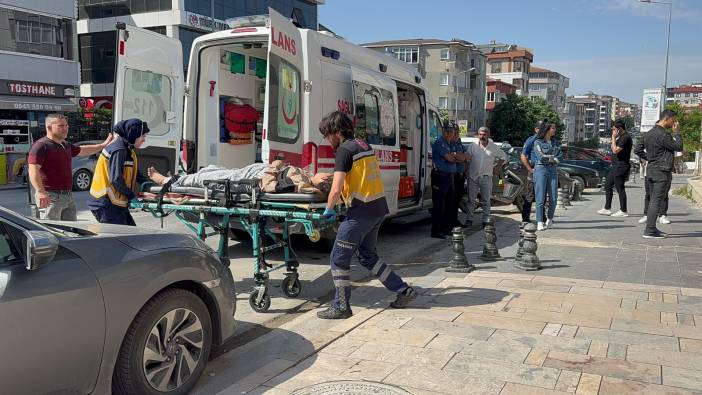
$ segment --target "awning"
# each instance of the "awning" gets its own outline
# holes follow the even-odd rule
[[[70,98],[35,97],[5,95],[0,95],[0,109],[20,110],[29,111],[47,111],[66,112],[77,111],[78,107]]]

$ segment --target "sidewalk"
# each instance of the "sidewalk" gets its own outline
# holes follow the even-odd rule
[[[516,271],[509,260],[515,253],[518,215],[501,217],[497,220],[501,261],[482,263],[476,258],[482,248],[483,234],[469,236],[466,245],[470,261],[479,269],[467,275],[443,271],[451,252],[447,246],[421,262],[394,266],[421,294],[409,309],[395,310],[386,308],[392,297],[378,281],[356,282],[353,295],[354,317],[344,321],[317,320],[313,309],[210,362],[195,394],[240,394],[244,393],[297,394],[326,393],[318,385],[330,382],[352,393],[473,394],[702,394],[702,234],[699,230],[702,214],[677,197],[671,197],[669,211],[674,224],[660,226],[673,237],[652,242],[642,239],[637,215],[621,220],[592,214],[602,206],[603,196],[592,193],[557,217],[556,229],[539,233],[539,253],[545,269],[534,274]],[[642,189],[630,184],[630,214],[641,214]]]

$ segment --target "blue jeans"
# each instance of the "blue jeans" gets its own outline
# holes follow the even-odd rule
[[[544,215],[544,207],[547,193],[549,200],[549,207],[547,215],[547,219],[553,219],[555,213],[558,184],[557,170],[556,166],[548,166],[537,164],[534,171],[533,177],[536,201],[536,220],[539,222],[545,222],[546,218]]]
[[[349,310],[351,290],[350,283],[350,264],[354,255],[358,255],[361,265],[372,272],[388,290],[399,293],[407,289],[408,285],[378,256],[376,248],[378,232],[384,217],[369,217],[349,215],[340,225],[338,230],[335,243],[330,256],[331,273],[336,290],[332,306],[339,310]]]

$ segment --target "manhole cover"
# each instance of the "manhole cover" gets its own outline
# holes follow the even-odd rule
[[[410,393],[400,388],[380,383],[365,381],[335,381],[331,382],[321,383],[295,390],[292,395],[324,395],[347,394],[361,395],[370,394],[406,395],[411,395]]]

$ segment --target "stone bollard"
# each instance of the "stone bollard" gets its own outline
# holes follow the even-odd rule
[[[521,261],[524,254],[523,246],[524,240],[524,226],[527,224],[520,224],[519,229],[520,234],[518,242],[518,249],[515,255],[514,261],[516,262]]]
[[[444,269],[448,272],[453,272],[466,273],[471,272],[475,267],[469,263],[464,251],[464,237],[463,228],[459,227],[454,227],[452,231],[452,242],[453,256],[448,267]]]
[[[605,191],[605,187],[606,179],[607,178],[603,177],[601,179],[601,184],[600,191]]]
[[[527,271],[539,270],[541,267],[539,259],[536,254],[536,251],[538,247],[536,242],[537,238],[536,231],[537,227],[533,223],[529,223],[524,228],[523,255],[520,261],[515,262],[515,267]]]
[[[496,260],[501,258],[498,249],[496,245],[497,239],[495,223],[494,217],[490,216],[487,220],[485,224],[485,243],[482,254],[480,257],[481,260],[490,261]]]
[[[564,204],[565,200],[565,195],[567,194],[562,188],[557,190],[557,198],[556,209],[562,210],[566,210],[566,208]]]
[[[578,201],[582,200],[582,186],[580,183],[576,183],[574,187],[574,191],[572,200],[574,201]]]
[[[564,193],[563,196],[563,205],[567,207],[572,206],[570,199],[570,188],[566,186],[565,185],[562,189]]]

